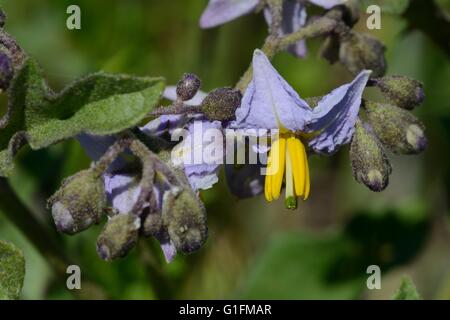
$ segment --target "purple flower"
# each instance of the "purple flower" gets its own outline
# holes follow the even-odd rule
[[[329,9],[333,7],[338,5],[343,4],[349,0],[308,0],[308,1],[317,6],[323,7],[325,9]]]
[[[260,0],[210,0],[208,5],[201,17],[200,22],[200,26],[203,28],[212,28],[230,21],[235,19],[241,16],[249,13],[255,10]]]
[[[220,25],[252,12],[257,8],[260,0],[211,0],[203,13],[199,23],[202,28],[212,28]],[[308,1],[315,5],[328,9],[348,1],[346,0],[305,0],[301,1],[295,0],[285,0],[283,3],[282,14],[283,20],[277,35],[283,36],[297,31],[305,25],[307,17],[306,8],[306,2]],[[299,57],[305,56],[306,52],[305,40],[302,40],[288,47],[290,52]],[[264,16],[269,26],[272,21],[272,17],[269,8],[265,6],[264,11]]]
[[[222,123],[219,121],[209,121],[203,118],[191,121],[183,132],[183,139],[172,151],[172,159],[173,164],[183,169],[188,180],[193,190],[203,190],[211,188],[218,180],[217,174],[221,164],[223,163],[223,149],[224,143],[222,133]]]
[[[305,25],[307,17],[306,9],[304,3],[294,0],[287,0],[283,2],[282,14],[283,18],[281,27],[278,31],[278,36],[283,36],[297,31]],[[289,51],[298,57],[304,57],[306,54],[306,45],[304,40],[301,40],[296,43],[290,46]],[[264,15],[267,23],[269,26],[272,22],[272,17],[270,11],[267,6],[264,10]]]
[[[297,196],[307,200],[310,190],[310,181],[307,157],[307,148],[317,153],[332,154],[341,146],[348,143],[353,135],[362,96],[371,71],[363,71],[350,83],[337,88],[321,99],[317,106],[313,109],[303,100],[299,96],[274,68],[268,59],[262,51],[256,50],[253,57],[253,65],[254,75],[244,95],[241,106],[236,111],[236,120],[231,126],[235,128],[250,129],[262,129],[278,130],[278,135],[272,139],[271,149],[269,153],[265,183],[265,195],[267,200],[271,201],[279,198],[283,181],[286,186],[286,204],[288,208],[295,208],[297,203]]]
[[[141,191],[140,180],[137,174],[125,173],[120,172],[128,166],[125,159],[118,158],[113,163],[103,177],[105,185],[105,190],[109,204],[120,214],[127,214],[131,212]],[[77,138],[83,148],[93,161],[98,161],[101,157],[116,140],[113,136],[108,136],[102,137],[85,134],[80,134]],[[159,239],[166,261],[170,262],[176,257],[176,251],[175,247],[170,241],[169,237],[163,237]],[[157,203],[157,207],[162,208],[162,196],[167,189],[165,185],[155,184],[153,191]]]
[[[221,162],[221,158],[216,161],[205,161],[203,152],[206,148],[219,150],[223,150],[223,141],[215,137],[215,139],[208,139],[208,132],[214,134],[222,131],[222,123],[219,121],[210,121],[206,119],[200,114],[193,115],[163,115],[151,121],[140,129],[147,135],[162,136],[168,132],[169,138],[179,139],[183,136],[183,139],[174,149],[172,153],[173,160],[183,169],[188,179],[191,186],[194,190],[203,190],[211,188],[218,180],[218,172]],[[207,93],[199,91],[193,99],[187,101],[187,105],[196,106],[201,104]],[[175,101],[176,97],[175,87],[168,86],[164,93],[164,98]],[[185,129],[176,134],[177,129]]]
[[[201,104],[203,100],[203,99],[208,95],[200,90],[199,90],[192,99],[182,102],[186,105],[193,106],[197,106]],[[175,101],[177,97],[176,88],[176,86],[169,86],[165,88],[163,95],[163,97],[169,100]]]
[[[132,174],[112,173],[106,173],[104,176],[105,186],[105,190],[107,194],[108,200],[115,209],[121,214],[127,214],[132,211],[133,206],[136,202],[141,191],[140,181],[138,177]],[[177,252],[175,247],[168,236],[157,239],[160,241],[161,248],[167,262],[171,262],[175,257]],[[154,186],[153,193],[155,196],[157,207],[162,208],[162,201],[163,195],[167,188],[160,184]]]

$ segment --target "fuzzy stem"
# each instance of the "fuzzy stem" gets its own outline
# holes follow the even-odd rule
[[[154,179],[155,175],[153,161],[153,153],[142,143],[136,139],[130,144],[130,149],[140,160],[142,164],[142,173],[140,185],[141,191],[136,202],[133,207],[132,212],[136,213],[138,214],[142,212],[145,202],[148,200],[153,189]]]
[[[332,32],[339,24],[338,20],[324,16],[323,16],[297,31],[282,37],[276,37],[272,35],[268,36],[261,50],[266,54],[269,59],[272,59],[275,54],[286,49],[290,45],[305,39],[321,36]],[[239,89],[243,94],[253,76],[252,66],[250,65],[247,70],[236,85],[236,89]]]
[[[277,36],[278,33],[281,28],[282,20],[282,18],[283,0],[267,0],[267,4],[269,8],[271,17],[271,23],[269,27],[269,31],[271,36]]]

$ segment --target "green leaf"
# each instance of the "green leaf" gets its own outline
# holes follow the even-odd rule
[[[120,132],[137,125],[158,103],[164,88],[164,80],[160,78],[137,77],[99,73],[94,74],[81,79],[71,84],[59,94],[54,94],[47,88],[39,66],[34,60],[28,59],[19,71],[13,82],[9,91],[9,110],[6,116],[0,120],[0,176],[7,176],[11,171],[13,166],[12,159],[23,144],[27,141],[34,150],[46,147],[57,142],[73,137],[81,133],[88,133],[96,135],[108,135]]]
[[[408,277],[404,277],[401,283],[399,288],[392,298],[395,300],[420,300],[421,298],[417,291],[417,290],[412,280]]]
[[[368,6],[373,5],[378,5],[381,9],[382,13],[387,13],[399,15],[403,13],[407,8],[410,0],[363,0],[362,3],[362,8],[365,10]]]
[[[0,241],[0,300],[5,300],[18,299],[22,288],[25,274],[25,261],[22,252],[12,244],[4,241]]]

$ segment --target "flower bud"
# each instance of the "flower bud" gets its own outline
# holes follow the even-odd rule
[[[138,231],[140,227],[140,221],[137,216],[130,214],[118,214],[109,219],[105,225],[97,240],[97,253],[102,259],[108,261],[125,256],[134,246],[136,244],[138,237]]]
[[[397,106],[401,108],[411,110],[422,103],[425,97],[424,92],[423,85],[419,81],[402,76],[391,76],[382,78],[376,80],[376,85],[386,96],[389,100]]]
[[[371,191],[379,192],[383,190],[387,187],[389,180],[389,176],[392,171],[389,161],[380,143],[374,134],[370,130],[366,129],[360,121],[357,121],[355,128],[355,132],[353,136],[350,148],[350,157],[353,173],[355,180],[366,185]]]
[[[178,82],[176,89],[176,93],[179,98],[183,101],[186,101],[191,99],[195,96],[199,89],[201,85],[201,81],[195,74],[189,73],[185,73],[187,74],[184,74],[182,79]]]
[[[359,21],[360,17],[361,7],[360,0],[348,0],[342,5],[344,16],[343,14],[343,19],[347,25],[351,27],[353,26]]]
[[[216,89],[209,93],[206,98],[202,101],[201,109],[204,115],[210,120],[217,120],[221,121],[230,120],[235,117],[235,110],[240,106],[242,98],[241,92],[232,88],[227,87]]]
[[[145,237],[153,236],[158,238],[159,236],[163,231],[163,224],[161,214],[160,212],[150,212],[145,218],[143,226],[143,232]]]
[[[163,199],[162,217],[164,226],[167,230],[171,240],[175,246],[177,250],[187,254],[198,250],[206,240],[208,231],[207,229],[206,214],[205,208],[203,204],[190,188],[181,189],[177,188],[165,192]]]
[[[341,63],[352,73],[356,75],[363,70],[372,70],[373,72],[371,76],[375,78],[383,76],[386,71],[385,48],[383,44],[376,39],[368,35],[352,32],[351,32],[342,37],[339,55]]]
[[[107,203],[103,179],[95,174],[90,170],[84,170],[66,179],[62,184],[61,188],[50,198],[48,202],[51,207],[53,218],[58,231],[68,234],[74,234],[84,230],[93,224],[99,223]]]
[[[7,90],[13,77],[14,73],[12,63],[10,58],[6,53],[0,52],[0,92],[3,90]]]
[[[340,40],[338,36],[334,34],[327,36],[320,49],[319,53],[320,57],[326,60],[331,64],[335,63],[339,60]]]
[[[397,154],[416,154],[421,152],[427,147],[427,139],[424,133],[425,126],[414,116],[409,112],[403,109],[394,106],[381,104],[372,102],[366,102],[365,106],[368,118],[373,128],[375,133],[382,143],[386,146],[393,152]]]

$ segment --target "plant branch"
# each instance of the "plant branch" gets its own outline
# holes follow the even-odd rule
[[[294,32],[283,37],[279,37],[271,35],[267,37],[264,44],[261,49],[266,54],[269,59],[272,59],[275,54],[286,49],[290,45],[304,39],[318,37],[332,32],[340,23],[338,20],[324,16],[315,20],[309,24],[295,32]],[[247,70],[236,85],[236,89],[244,92],[250,82],[253,75],[252,67],[251,64]]]

